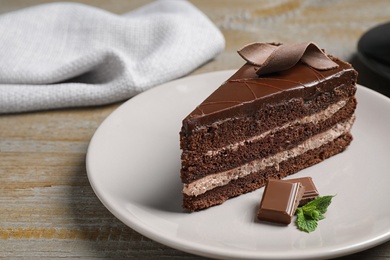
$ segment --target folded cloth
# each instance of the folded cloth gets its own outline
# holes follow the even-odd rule
[[[87,106],[106,104],[127,99],[154,86],[185,75],[214,57],[223,50],[225,41],[222,34],[217,28],[202,12],[186,1],[172,0],[160,0],[125,14],[118,15],[90,6],[74,3],[54,3],[40,5],[0,15],[0,113],[9,113],[67,107]]]

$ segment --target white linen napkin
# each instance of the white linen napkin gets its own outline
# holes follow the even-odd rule
[[[222,34],[207,17],[190,3],[178,0],[160,0],[125,14],[118,15],[90,6],[74,3],[54,3],[40,5],[0,15],[0,113],[10,113],[68,107],[99,105],[127,99],[154,86],[185,75],[214,57],[223,50],[225,42]]]

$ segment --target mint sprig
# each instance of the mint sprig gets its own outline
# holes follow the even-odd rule
[[[328,206],[329,206],[334,195],[330,195],[326,196],[318,197],[301,207],[298,207],[295,213],[297,216],[296,223],[299,230],[309,233],[315,230],[318,225],[318,221],[325,218],[324,214],[327,210]]]

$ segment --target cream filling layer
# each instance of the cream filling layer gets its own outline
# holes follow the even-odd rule
[[[322,133],[316,135],[300,144],[292,149],[280,152],[272,156],[255,160],[230,170],[206,176],[189,184],[184,184],[183,190],[182,192],[190,196],[197,196],[217,187],[226,185],[231,181],[265,169],[267,167],[274,167],[279,171],[279,164],[285,161],[303,154],[309,151],[320,147],[330,142],[343,135],[348,133],[351,129],[355,119],[355,114],[348,120],[337,124],[330,129]]]
[[[324,121],[333,116],[333,115],[347,104],[348,99],[345,99],[329,106],[321,112],[301,118],[285,124],[281,126],[265,132],[259,135],[250,138],[244,141],[239,142],[225,146],[216,150],[207,151],[205,155],[210,156],[214,156],[226,150],[231,150],[235,151],[241,146],[245,145],[247,143],[255,142],[262,139],[268,135],[279,131],[294,125],[301,124],[306,124],[311,122],[316,125],[319,122]]]

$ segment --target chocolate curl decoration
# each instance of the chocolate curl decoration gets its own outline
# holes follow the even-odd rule
[[[327,70],[337,68],[338,64],[334,62],[315,44],[311,42],[307,43],[284,44],[254,43],[249,44],[238,50],[238,54],[244,59],[251,64],[260,67],[256,72],[259,76],[262,75],[280,71],[286,70],[296,65],[300,60],[304,63],[318,70]]]

